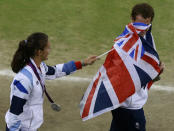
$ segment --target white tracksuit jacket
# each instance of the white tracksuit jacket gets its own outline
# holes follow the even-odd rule
[[[40,127],[43,122],[43,90],[36,76],[30,66],[26,65],[24,68],[17,73],[11,85],[10,103],[11,103],[10,109],[7,112],[5,118],[6,124],[10,131],[35,131]],[[59,64],[53,67],[49,66],[42,62],[40,66],[40,71],[37,67],[33,60],[34,59],[30,59],[33,64],[36,68],[38,72],[43,83],[45,83],[46,78],[47,79],[53,79],[67,75],[81,68],[81,63],[79,62],[70,61],[70,62],[63,64]]]

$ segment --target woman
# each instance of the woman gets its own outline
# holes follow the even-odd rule
[[[50,43],[46,34],[42,33],[32,33],[27,39],[20,42],[17,50],[14,55],[11,65],[13,72],[17,73],[11,85],[10,103],[10,108],[7,112],[5,118],[7,126],[5,130],[22,131],[36,131],[40,127],[43,122],[43,94],[45,93],[51,103],[53,103],[52,99],[51,99],[46,91],[45,86],[45,79],[53,79],[67,75],[77,70],[82,68],[82,66],[93,64],[96,59],[96,56],[93,56],[86,59],[83,62],[77,61],[76,62],[72,61],[63,64],[59,64],[55,66],[47,66],[43,61],[48,60],[48,55],[50,51]]]

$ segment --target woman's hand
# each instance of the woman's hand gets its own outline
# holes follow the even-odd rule
[[[83,61],[82,62],[83,67],[84,66],[89,65],[91,65],[97,60],[97,56],[91,56],[87,58]]]

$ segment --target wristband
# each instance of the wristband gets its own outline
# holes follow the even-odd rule
[[[81,62],[82,66],[86,66],[88,64],[85,64],[83,60]]]
[[[78,69],[82,69],[82,65],[81,61],[76,61],[75,63],[77,71]]]

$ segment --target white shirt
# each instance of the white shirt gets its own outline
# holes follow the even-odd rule
[[[126,99],[122,104],[121,102],[121,107],[128,109],[141,109],[144,105],[146,102],[148,98],[148,90],[146,87],[145,89],[143,88],[141,89],[137,92],[136,92],[131,96]]]

